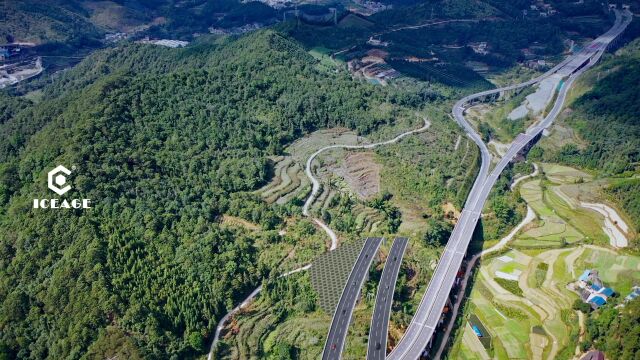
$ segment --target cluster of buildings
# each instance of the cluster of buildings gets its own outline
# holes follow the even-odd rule
[[[238,27],[228,28],[219,28],[209,27],[209,33],[217,35],[238,35],[257,30],[263,27],[265,25],[258,23],[252,23],[250,24],[246,24],[242,26]]]
[[[478,43],[473,42],[475,43],[469,43],[468,45],[474,52],[474,53],[482,55],[487,55],[489,52],[487,42],[476,42]]]
[[[44,70],[41,58],[38,57],[34,59],[28,59],[15,62],[0,65],[0,89],[4,88],[38,75]]]
[[[557,13],[557,10],[554,9],[551,4],[546,3],[542,0],[538,0],[535,4],[530,5],[530,9],[533,14],[537,14],[541,17],[546,17],[551,16]]]
[[[376,38],[373,37],[373,36],[368,39],[367,44],[374,46],[387,47],[389,46],[389,42],[385,41],[380,40],[382,39]]]
[[[596,270],[586,269],[578,279],[577,284],[579,292],[583,301],[591,306],[594,310],[606,304],[608,299],[614,295],[615,291],[608,287],[604,286],[598,275],[598,271]]]
[[[377,49],[372,49],[367,52],[367,56],[360,59],[355,59],[348,62],[348,70],[355,76],[362,76],[372,83],[386,85],[391,80],[400,77],[401,74],[396,70],[386,63],[384,59],[388,56],[388,52]]]
[[[378,12],[384,11],[392,8],[392,5],[386,5],[380,2],[375,1],[363,0],[353,0],[354,3],[361,7],[355,7],[349,8],[349,11],[365,16],[369,16]]]
[[[599,277],[597,270],[586,269],[573,285],[573,290],[578,292],[584,302],[590,305],[594,310],[606,304],[612,296],[616,294],[613,289],[604,285]],[[640,298],[640,286],[633,286],[631,291],[625,298],[625,302],[631,301]],[[622,304],[617,306],[623,306]]]
[[[291,6],[291,0],[257,0],[275,9],[282,9]]]
[[[21,51],[21,47],[19,45],[15,44],[10,44],[6,45],[0,46],[0,61],[4,61],[9,59],[11,57],[15,56],[20,55]]]
[[[105,34],[105,42],[110,43],[114,43],[123,40],[127,39],[130,35],[124,32],[117,32],[115,33],[109,33]]]
[[[151,44],[155,45],[168,47],[173,48],[178,48],[187,46],[190,42],[177,40],[163,39],[153,40],[148,37],[146,37],[146,38],[139,41],[138,42],[138,43],[147,44]]]
[[[536,70],[544,70],[548,68],[548,63],[544,60],[538,59],[540,60],[527,60],[524,62],[524,66],[531,69]]]

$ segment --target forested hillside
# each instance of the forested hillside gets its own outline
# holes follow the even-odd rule
[[[542,159],[546,161],[558,162],[591,170],[602,176],[623,177],[614,181],[605,191],[610,199],[622,207],[633,223],[636,231],[640,231],[640,197],[637,190],[639,181],[636,174],[640,171],[640,120],[637,116],[640,112],[640,92],[638,86],[640,82],[640,40],[636,40],[619,50],[616,55],[605,58],[603,62],[588,72],[575,89],[582,93],[570,106],[569,114],[562,122],[563,126],[569,126],[576,134],[574,139],[555,140],[559,145],[550,146],[548,141],[540,148],[534,148],[531,153],[532,159]],[[637,245],[637,240],[632,242]]]
[[[620,308],[608,306],[600,311],[591,313],[588,317],[586,323],[586,338],[582,345],[586,349],[592,347],[604,351],[609,359],[631,360],[640,357],[640,300],[636,299],[625,304],[625,306]]]
[[[221,45],[169,51],[133,46],[99,52],[46,88],[43,102],[26,107],[23,100],[4,101],[0,127],[0,358],[77,359],[89,352],[89,357],[104,358],[104,354],[118,354],[122,358],[190,358],[203,353],[218,319],[269,274],[273,267],[260,256],[260,247],[282,240],[268,232],[251,234],[232,228],[221,228],[215,220],[220,214],[240,208],[266,229],[277,227],[288,209],[268,206],[243,192],[256,189],[271,176],[267,156],[280,153],[285,144],[319,127],[345,126],[365,133],[392,121],[396,105],[385,103],[385,90],[353,81],[344,75],[316,71],[314,59],[294,43],[273,32],[264,31]],[[64,196],[93,199],[92,210],[32,209],[32,198],[52,197],[46,186],[46,172],[58,164],[77,167],[72,174],[73,189]]]
[[[430,0],[417,2],[411,6],[399,6],[394,9],[373,15],[370,19],[377,23],[386,25],[391,24],[397,25],[404,24],[413,24],[422,22],[433,17],[440,19],[454,18],[484,18],[499,15],[498,11],[486,2],[477,0],[467,1],[455,0],[449,1]]]
[[[622,51],[620,55],[607,60],[591,72],[600,80],[596,82],[592,89],[575,101],[571,106],[572,112],[566,122],[574,128],[585,142],[587,147],[581,149],[573,145],[565,145],[556,156],[558,160],[578,166],[594,169],[600,169],[612,174],[635,170],[640,159],[640,120],[637,115],[640,111],[640,92],[637,85],[640,81],[640,42],[636,41]]]
[[[73,43],[79,46],[93,42],[100,34],[100,30],[88,20],[89,15],[77,2],[56,1],[46,2],[27,0],[18,0],[16,1],[3,1],[0,5],[0,43],[15,41],[30,41],[38,44],[46,42],[62,42]]]

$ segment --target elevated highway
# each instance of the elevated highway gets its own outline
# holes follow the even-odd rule
[[[367,360],[384,360],[386,355],[388,328],[395,288],[402,261],[408,242],[407,237],[395,238],[386,260],[382,274],[379,283],[376,295],[376,300],[369,333],[367,356]]]
[[[575,80],[585,71],[596,63],[613,40],[622,33],[633,18],[629,12],[616,12],[616,19],[613,27],[576,55],[569,57],[541,76],[523,83],[486,91],[465,97],[456,103],[453,108],[454,119],[464,128],[468,135],[481,149],[482,163],[480,170],[465,204],[464,208],[439,261],[428,287],[414,316],[403,337],[387,358],[392,360],[403,359],[417,359],[429,345],[442,317],[442,310],[448,298],[480,215],[491,189],[506,166],[551,124],[563,107],[567,92]],[[556,73],[566,78],[558,93],[555,104],[550,112],[542,121],[528,129],[525,133],[519,134],[510,146],[507,152],[489,174],[491,156],[484,142],[464,117],[465,108],[472,100],[504,91],[532,85]]]
[[[362,287],[371,265],[372,261],[380,246],[383,238],[367,238],[344,287],[343,291],[334,313],[322,356],[322,360],[339,360],[341,356],[354,308],[357,302]]]

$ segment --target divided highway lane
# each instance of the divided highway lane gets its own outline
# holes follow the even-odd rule
[[[384,268],[379,283],[376,296],[376,301],[369,333],[367,359],[372,360],[384,360],[386,356],[386,348],[389,322],[394,292],[399,271],[408,242],[408,238],[404,237],[400,237],[395,239],[385,263]]]
[[[442,310],[450,293],[457,272],[460,267],[482,209],[491,189],[501,172],[528,143],[550,125],[562,108],[568,89],[575,79],[599,59],[609,43],[623,31],[632,19],[627,12],[624,16],[616,11],[616,22],[608,32],[594,41],[585,51],[566,59],[544,75],[525,83],[488,91],[469,96],[456,103],[453,110],[456,120],[482,150],[482,167],[465,205],[464,209],[438,264],[418,309],[404,336],[387,358],[391,359],[417,359],[431,339],[440,319]],[[581,65],[588,60],[588,64],[573,74],[561,88],[551,113],[538,125],[531,128],[524,134],[519,135],[491,174],[487,176],[490,156],[485,152],[486,147],[474,130],[463,117],[464,105],[478,97],[501,91],[527,86],[536,83],[546,76],[550,76],[571,62],[572,67],[576,66],[575,59],[579,56],[583,58]]]
[[[350,274],[343,290],[341,297],[335,310],[332,321],[322,355],[322,359],[327,360],[336,360],[340,359],[353,312],[355,306],[365,279],[368,274],[373,258],[378,250],[383,238],[367,238]]]

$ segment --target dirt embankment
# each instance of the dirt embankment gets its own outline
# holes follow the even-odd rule
[[[349,152],[340,166],[335,169],[336,174],[345,179],[350,189],[362,199],[366,200],[375,196],[380,191],[380,175],[381,165],[374,161],[375,155],[371,150],[366,152]]]

